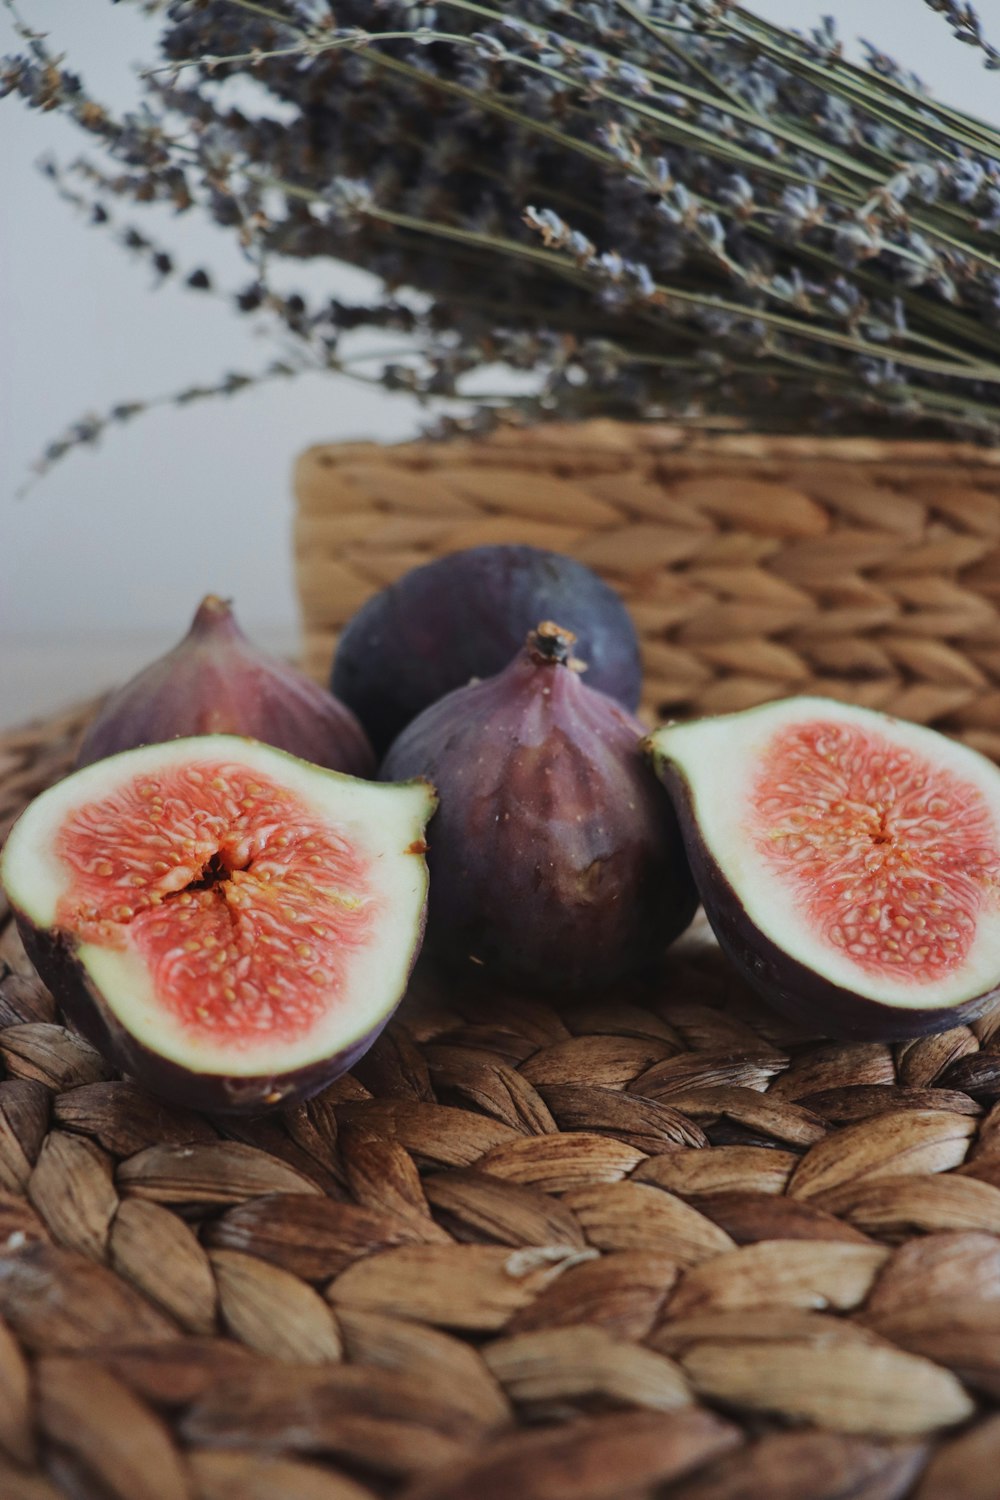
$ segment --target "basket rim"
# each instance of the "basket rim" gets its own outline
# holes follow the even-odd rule
[[[503,449],[516,465],[518,452],[525,449],[555,452],[566,450],[579,458],[581,450],[639,452],[647,456],[696,457],[709,455],[716,460],[821,460],[855,465],[894,464],[1000,470],[1000,445],[985,446],[967,442],[905,438],[874,438],[859,436],[787,435],[746,432],[705,432],[669,424],[632,422],[598,418],[576,423],[542,423],[531,426],[508,425],[483,435],[460,435],[443,439],[421,437],[385,442],[373,437],[313,443],[300,452],[298,462],[308,462],[323,453],[326,462],[339,453],[347,463],[361,452],[378,451],[393,459],[419,454],[424,458],[453,459],[456,450],[475,451]]]

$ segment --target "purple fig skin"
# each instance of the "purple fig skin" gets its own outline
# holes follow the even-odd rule
[[[585,684],[567,657],[571,635],[545,623],[500,675],[455,691],[422,713],[394,743],[379,773],[383,781],[426,775],[438,789],[439,807],[429,830],[430,893],[427,949],[449,963],[540,989],[579,990],[601,987],[650,966],[693,919],[697,898],[670,803],[641,752],[642,726],[621,705]]]
[[[202,601],[187,636],[172,650],[113,693],[86,732],[75,763],[77,769],[126,749],[192,735],[229,733],[257,739],[319,766],[364,778],[375,775],[375,755],[355,714],[326,690],[285,663],[258,650],[241,631],[228,602],[210,594]]]
[[[841,1040],[896,1042],[944,1031],[977,1019],[996,1006],[1000,990],[995,988],[954,1006],[931,1009],[910,1009],[883,1003],[841,987],[779,949],[751,920],[723,870],[702,837],[686,779],[671,763],[661,760],[658,770],[675,808],[693,876],[708,920],[722,950],[764,1001],[802,1027],[806,1034]]]
[[[587,685],[607,693],[633,712],[639,703],[642,674],[635,628],[620,597],[603,579],[575,559],[531,546],[504,544],[476,547],[448,555],[414,569],[369,599],[348,623],[338,644],[331,675],[331,690],[358,715],[380,757],[417,714],[453,690],[502,671],[540,619],[555,619],[587,640]]]
[[[94,986],[65,934],[37,927],[23,912],[13,907],[16,925],[29,958],[52,994],[62,1015],[106,1060],[162,1098],[183,1107],[218,1114],[257,1114],[294,1105],[310,1098],[351,1069],[372,1046],[398,1008],[398,1003],[371,1029],[349,1047],[301,1067],[278,1074],[236,1076],[190,1070],[143,1045],[127,1030]],[[427,908],[417,928],[409,966],[411,972],[421,949]]]

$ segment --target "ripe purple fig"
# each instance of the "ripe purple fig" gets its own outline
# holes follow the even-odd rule
[[[257,649],[238,627],[229,602],[210,594],[200,604],[188,633],[174,649],[135,676],[109,697],[85,734],[77,758],[78,768],[130,748],[189,736],[226,733],[253,738],[323,767],[366,778],[375,772],[374,756],[364,732],[352,711],[293,667]]]
[[[571,660],[572,634],[547,621],[529,635],[526,646],[499,675],[456,690],[423,712],[394,743],[379,774],[387,781],[426,775],[438,790],[441,805],[430,830],[428,944],[438,956],[539,988],[580,989],[607,984],[649,965],[691,921],[697,902],[674,814],[641,752],[642,725],[618,703],[584,683]]]
[[[633,712],[640,698],[641,672],[637,634],[622,599],[608,583],[576,559],[528,545],[498,544],[453,552],[412,570],[368,600],[348,623],[339,640],[330,683],[334,695],[354,709],[380,757],[416,715],[455,689],[502,671],[539,619],[556,618],[578,633],[586,631],[587,685],[612,696]]]

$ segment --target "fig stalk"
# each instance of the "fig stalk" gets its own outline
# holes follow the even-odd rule
[[[526,644],[528,649],[539,664],[568,665],[571,669],[579,672],[585,670],[586,665],[583,661],[572,656],[572,648],[576,640],[575,633],[563,629],[552,621],[542,621],[537,628],[529,634]]]

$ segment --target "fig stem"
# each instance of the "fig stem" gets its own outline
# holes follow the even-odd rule
[[[208,594],[202,600],[196,612],[194,620],[194,625],[204,625],[220,619],[230,618],[232,614],[232,601],[215,594]]]
[[[528,649],[535,660],[542,664],[561,665],[568,664],[572,665],[572,647],[576,639],[575,634],[552,621],[543,621],[528,635],[527,642]]]
[[[564,665],[577,674],[587,671],[587,662],[572,655],[572,647],[576,640],[575,634],[552,621],[543,621],[527,637],[527,649],[532,659],[539,665]]]
[[[197,641],[201,640],[218,641],[228,640],[245,642],[246,638],[233,613],[232,600],[210,593],[203,598],[195,614],[189,632],[189,637]]]

